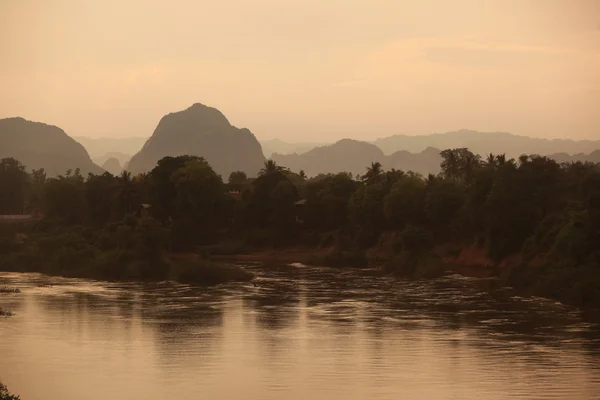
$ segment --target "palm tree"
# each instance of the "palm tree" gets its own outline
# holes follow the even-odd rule
[[[468,151],[465,151],[463,157],[464,159],[462,167],[462,179],[467,183],[471,183],[474,171],[481,165],[480,156],[472,153]]]
[[[496,156],[496,162],[498,166],[502,166],[506,164],[506,156],[505,154],[501,154]]]
[[[382,167],[381,163],[377,162],[372,162],[370,167],[367,167],[367,171],[365,175],[363,176],[363,180],[368,184],[375,182],[382,174]]]
[[[276,172],[280,172],[284,170],[284,167],[279,166],[276,162],[270,159],[266,161],[265,160],[264,166],[259,173],[260,176],[268,175]]]
[[[127,171],[123,171],[118,178],[118,184],[119,188],[118,195],[119,202],[123,208],[125,214],[129,214],[133,212],[136,208],[134,204],[135,199],[136,195],[136,190],[134,181],[132,180],[131,173]]]

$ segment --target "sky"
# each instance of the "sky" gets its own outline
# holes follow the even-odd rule
[[[278,138],[289,141],[331,141],[345,137],[369,139],[397,134],[424,134],[457,130],[506,131],[522,135],[547,138],[600,139],[600,0],[169,0],[0,0],[0,118],[15,116],[59,126],[72,136],[109,137],[150,136],[162,116],[199,102],[220,109],[235,126],[250,128],[259,139]]]

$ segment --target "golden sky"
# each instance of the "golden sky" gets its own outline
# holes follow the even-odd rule
[[[0,117],[19,116],[60,126],[73,136],[149,136],[163,114],[184,109],[196,101],[219,108],[235,126],[250,128],[260,139],[277,137],[290,141],[328,141],[346,137],[369,139],[398,133],[421,134],[466,128],[487,131],[508,131],[518,134],[547,138],[600,139],[600,0],[101,0],[0,0]]]

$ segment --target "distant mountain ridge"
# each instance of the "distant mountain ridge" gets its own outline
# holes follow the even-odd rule
[[[19,117],[0,119],[0,158],[13,157],[25,165],[30,170],[44,168],[48,176],[54,176],[65,173],[69,170],[79,169],[83,175],[90,173],[100,174],[104,172],[99,166],[95,165],[84,147],[58,127],[38,122],[29,121]]]
[[[581,140],[577,141],[569,139],[542,139],[516,135],[504,132],[491,132],[487,133],[464,129],[457,131],[419,136],[397,135],[378,139],[372,142],[380,148],[386,154],[391,154],[400,150],[405,150],[413,153],[422,151],[428,147],[432,147],[440,149],[467,147],[474,153],[484,155],[491,153],[500,154],[504,153],[509,157],[515,158],[522,154],[531,154],[548,155],[558,153],[576,154],[581,153],[587,154],[600,149],[600,140]]]
[[[132,155],[118,152],[109,152],[99,157],[92,157],[93,161],[98,165],[104,165],[108,160],[112,159],[116,159],[121,166],[125,166],[129,161]]]
[[[302,143],[304,142],[296,143],[286,142],[282,140],[278,139],[271,139],[269,140],[258,140],[261,144],[265,157],[270,158],[272,154],[276,153],[281,154],[295,154],[293,153],[301,154],[311,150],[317,147],[323,146],[328,143]]]
[[[560,163],[571,162],[585,162],[600,163],[600,150],[596,150],[588,154],[580,153],[572,155],[565,153],[558,153],[549,155],[548,157],[553,159]]]
[[[425,175],[439,172],[441,159],[439,149],[429,148],[420,153],[416,154],[404,151],[400,151],[390,155],[386,155],[375,145],[367,142],[349,139],[343,139],[333,144],[319,147],[302,154],[293,154],[287,155],[273,154],[272,159],[281,165],[290,169],[295,172],[302,170],[309,176],[315,176],[321,173],[328,173],[349,172],[353,174],[364,174],[368,166],[373,162],[380,162],[384,169],[396,169],[417,172]]]
[[[113,153],[118,153],[126,155],[128,159],[134,154],[140,151],[143,146],[148,139],[148,137],[133,137],[111,138],[94,138],[81,136],[72,137],[84,146],[92,159],[99,160],[103,163],[110,157],[115,155]],[[123,162],[119,157],[114,157],[120,159],[121,165]]]
[[[115,176],[119,175],[123,170],[123,168],[117,158],[109,158],[102,164],[102,168],[106,171],[110,173]]]
[[[260,144],[254,135],[246,128],[239,129],[230,124],[226,117],[217,109],[197,103],[185,110],[168,114],[161,119],[153,134],[147,141],[139,152],[133,156],[126,169],[135,174],[149,171],[154,168],[159,160],[166,156],[192,155],[204,157],[217,173],[226,179],[230,173],[238,170],[245,172],[249,176],[256,176],[263,165],[265,158]]]
[[[273,154],[272,159],[280,165],[288,168],[295,172],[302,170],[309,176],[315,176],[321,173],[328,173],[349,172],[353,174],[364,174],[368,166],[373,162],[380,162],[385,170],[394,169],[419,173],[424,176],[431,174],[437,174],[441,171],[440,164],[442,160],[440,152],[446,148],[440,149],[429,147],[420,152],[411,152],[403,150],[387,155],[380,149],[371,143],[349,139],[343,139],[333,144],[319,147],[302,154]],[[572,156],[565,153],[559,153],[546,155],[560,163],[567,162],[587,162],[600,163],[600,149],[588,154],[580,153]],[[492,152],[497,155],[502,152]],[[536,154],[534,151],[527,154]]]

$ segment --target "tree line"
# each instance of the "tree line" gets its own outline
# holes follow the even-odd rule
[[[600,300],[600,168],[598,164],[576,162],[561,164],[544,156],[524,155],[515,160],[494,153],[482,158],[465,148],[442,150],[441,174],[424,177],[409,171],[383,170],[380,163],[372,163],[361,177],[349,173],[323,174],[309,178],[302,171],[292,172],[268,160],[256,178],[248,178],[244,172],[233,172],[225,182],[203,158],[191,156],[164,157],[150,173],[134,176],[124,171],[119,177],[108,174],[83,176],[76,170],[51,179],[41,170],[28,171],[19,161],[10,158],[0,161],[0,214],[24,213],[38,208],[45,216],[44,223],[89,231],[109,230],[108,237],[126,225],[132,231],[140,231],[138,219],[147,212],[146,225],[152,225],[154,234],[145,233],[148,247],[155,246],[160,235],[160,246],[172,252],[188,252],[228,243],[264,248],[304,245],[336,248],[354,254],[377,244],[385,232],[397,232],[394,247],[397,256],[387,264],[392,272],[411,274],[418,263],[439,250],[441,244],[455,244],[454,248],[473,245],[483,248],[495,264],[517,253],[522,259],[521,266],[510,271],[510,280],[534,291],[552,295],[584,296],[581,301]]]

